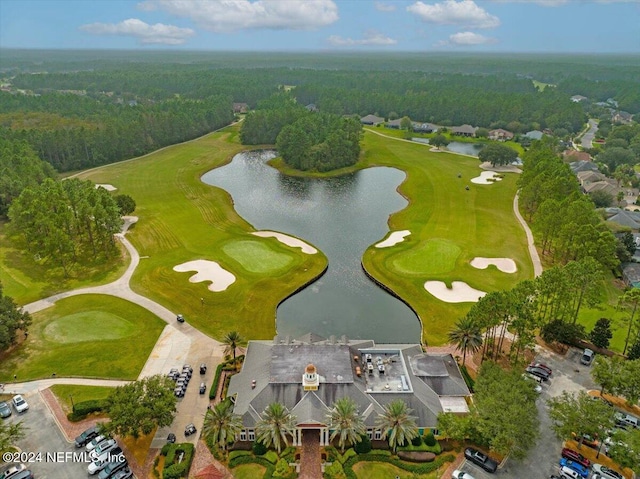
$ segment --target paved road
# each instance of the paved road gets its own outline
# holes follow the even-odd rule
[[[513,203],[514,214],[524,229],[527,238],[528,248],[531,260],[533,264],[534,272],[534,276],[537,277],[541,275],[543,271],[541,261],[534,243],[533,235],[528,225],[519,212],[519,193],[516,193]]]
[[[589,126],[588,131],[582,136],[581,140],[581,144],[584,149],[589,149],[593,146],[592,142],[595,136],[595,134],[598,129],[598,125],[596,121],[590,118],[588,122]]]
[[[550,398],[560,396],[564,391],[573,392],[583,391],[597,388],[590,375],[590,367],[580,364],[581,351],[573,347],[564,357],[541,348],[536,360],[545,363],[553,369],[552,379],[543,385],[543,391],[537,401],[540,423],[540,436],[535,446],[524,460],[520,461],[510,458],[496,474],[488,474],[476,466],[467,462],[462,465],[460,469],[472,474],[475,479],[489,479],[497,477],[510,478],[547,479],[552,474],[558,472],[558,463],[563,442],[557,439],[551,428],[551,421],[548,414],[546,403]]]

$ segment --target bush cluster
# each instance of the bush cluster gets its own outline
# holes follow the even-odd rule
[[[178,444],[167,444],[161,449],[161,454],[166,456],[162,475],[163,479],[177,479],[187,477],[190,469],[194,454],[194,445],[190,443],[180,443]],[[176,455],[180,452],[184,452],[184,457],[180,463],[175,463]]]
[[[68,420],[72,422],[77,422],[85,419],[88,415],[96,412],[100,412],[104,411],[108,409],[109,404],[107,399],[98,399],[96,400],[90,400],[79,402],[74,404],[73,411],[67,415]]]
[[[436,470],[442,465],[447,462],[451,462],[455,459],[453,455],[444,455],[439,457],[434,461],[429,463],[417,464],[407,463],[391,456],[387,451],[376,451],[369,454],[362,454],[353,457],[346,461],[343,466],[346,479],[358,479],[352,468],[356,463],[361,461],[374,462],[383,462],[391,464],[399,468],[414,474],[427,474]]]

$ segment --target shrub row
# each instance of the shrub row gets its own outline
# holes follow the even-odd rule
[[[212,385],[209,392],[209,397],[212,401],[214,399],[217,392],[222,371],[231,371],[235,370],[235,363],[236,362],[240,362],[244,360],[244,355],[239,355],[234,362],[233,358],[232,358],[221,363],[217,366]]]
[[[275,470],[275,466],[265,459],[261,457],[251,456],[243,455],[245,456],[237,456],[229,461],[228,465],[230,469],[246,464],[257,464],[262,466],[266,468],[264,479],[272,478]]]
[[[464,380],[466,384],[470,391],[470,392],[474,392],[475,381],[471,378],[465,365],[460,365],[460,370],[462,374]]]
[[[96,412],[100,412],[108,410],[109,403],[107,399],[98,399],[96,400],[90,400],[79,402],[74,404],[73,411],[67,415],[68,420],[72,422],[76,422],[84,419],[90,414]]]
[[[429,463],[417,464],[407,463],[389,455],[385,454],[380,454],[381,451],[376,451],[371,453],[355,456],[346,461],[343,466],[344,472],[347,479],[358,479],[352,468],[356,463],[361,461],[374,462],[383,462],[391,464],[406,471],[416,474],[427,474],[436,470],[442,465],[447,462],[451,462],[455,459],[453,455],[446,455],[438,457],[435,461]]]
[[[161,454],[166,456],[162,475],[163,479],[177,479],[187,477],[190,469],[194,454],[194,445],[190,443],[180,443],[178,444],[167,444],[161,449]],[[176,456],[180,451],[184,452],[183,460],[179,463],[174,463]]]

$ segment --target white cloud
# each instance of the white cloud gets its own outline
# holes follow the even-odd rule
[[[388,37],[381,33],[371,30],[366,32],[365,32],[362,39],[354,39],[347,37],[347,38],[337,35],[333,35],[328,38],[328,42],[333,46],[341,47],[348,46],[388,46],[397,44],[397,40]]]
[[[460,46],[467,46],[485,44],[495,43],[496,39],[472,32],[467,31],[453,34],[449,36],[449,44]]]
[[[470,28],[494,28],[500,25],[500,21],[498,17],[490,14],[482,8],[477,5],[473,0],[444,0],[443,2],[429,5],[419,1],[407,7],[407,11],[415,14],[425,22],[438,24],[457,25],[464,26]]]
[[[79,27],[82,31],[97,35],[110,35],[133,36],[142,44],[155,44],[178,45],[185,43],[187,39],[196,33],[190,28],[183,28],[171,25],[167,25],[159,23],[150,25],[138,19],[131,18],[116,24],[110,23],[98,23],[86,24]]]
[[[338,20],[338,8],[333,0],[252,0],[146,0],[138,4],[138,8],[146,11],[157,10],[162,10],[179,17],[188,17],[203,28],[216,32],[230,32],[247,29],[281,29],[308,30],[328,25]]]
[[[392,12],[396,10],[396,5],[386,3],[378,1],[377,2],[376,0],[375,5],[376,10],[383,12]]]

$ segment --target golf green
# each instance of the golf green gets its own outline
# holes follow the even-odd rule
[[[285,269],[293,262],[293,258],[287,254],[274,251],[268,246],[261,242],[250,240],[231,241],[223,246],[223,252],[239,263],[246,270],[250,272],[259,274],[270,273]]]
[[[116,339],[130,336],[135,333],[137,328],[132,322],[108,312],[96,310],[89,310],[62,317],[47,324],[43,331],[43,337],[48,341],[59,343],[74,343],[86,341]]]
[[[429,275],[447,273],[455,269],[457,259],[461,253],[461,249],[456,244],[449,240],[439,238],[427,240],[417,247],[402,253],[392,261],[393,266],[400,272],[404,274],[412,274]]]

